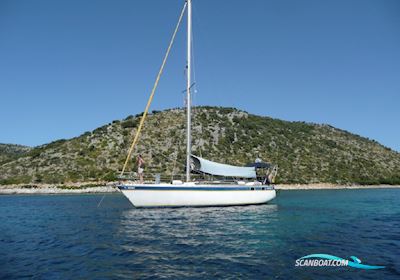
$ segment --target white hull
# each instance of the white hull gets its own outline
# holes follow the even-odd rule
[[[191,148],[191,87],[194,85],[191,80],[192,24],[192,0],[186,0],[177,24],[155,82],[132,143],[128,151],[128,155],[126,159],[121,174],[121,178],[124,173],[138,139],[160,78],[185,10],[187,7],[187,58],[186,73],[187,77],[186,98],[187,112],[186,139],[186,183],[172,181],[172,184],[136,184],[117,186],[135,207],[157,207],[164,206],[168,207],[181,206],[217,206],[263,204],[276,197],[276,193],[273,187],[263,186],[259,181],[247,182],[237,181],[237,185],[223,185],[213,181],[210,185],[204,185],[206,182],[191,182],[191,172],[196,171],[196,173],[213,175],[226,178],[246,178],[246,180],[257,180],[256,166],[241,167],[212,162],[192,155]],[[193,171],[192,162],[197,170]],[[142,167],[139,163],[138,167]]]
[[[124,189],[120,187],[121,191],[135,207],[165,207],[188,206],[217,206],[262,204],[271,200],[276,197],[276,193],[274,189],[267,189],[263,187],[251,188],[222,186],[184,187],[173,187],[172,185],[168,186],[141,185],[144,189],[135,189],[132,185],[131,189]]]

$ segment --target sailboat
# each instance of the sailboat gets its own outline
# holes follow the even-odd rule
[[[192,0],[186,0],[162,64],[145,110],[143,114],[133,142],[129,150],[120,178],[125,179],[124,174],[127,165],[131,158],[133,149],[137,142],[151,103],[153,96],[173,42],[183,16],[186,9],[187,19],[187,63],[186,104],[187,108],[186,122],[186,180],[172,180],[163,184],[157,177],[153,182],[124,181],[116,187],[124,194],[135,207],[155,207],[206,206],[223,206],[264,204],[276,197],[276,191],[270,184],[277,172],[276,166],[258,161],[245,167],[224,164],[210,161],[192,154],[191,148],[191,76]],[[192,173],[202,174],[213,180],[191,180]],[[260,176],[260,170],[263,175]]]

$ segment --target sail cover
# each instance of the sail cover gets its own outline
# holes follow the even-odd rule
[[[274,167],[274,165],[270,163],[262,162],[253,162],[255,163],[250,163],[245,166],[250,167],[255,167],[257,169],[261,168],[265,169]]]
[[[241,167],[224,164],[214,162],[192,155],[191,154],[192,163],[192,167],[191,165],[192,170],[213,175],[229,177],[248,178],[256,178],[256,172],[255,167]]]

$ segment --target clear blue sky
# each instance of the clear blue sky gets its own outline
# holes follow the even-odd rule
[[[252,113],[276,118],[329,124],[368,137],[400,152],[400,0],[286,0],[218,1],[194,0],[194,51],[197,92],[194,98],[195,105],[212,105],[237,107]],[[0,0],[0,142],[24,144],[32,146],[42,144],[61,138],[70,138],[109,122],[143,111],[146,102],[178,15],[184,0],[121,1],[83,0]],[[185,54],[185,30],[181,29],[151,109],[159,109],[183,106]]]

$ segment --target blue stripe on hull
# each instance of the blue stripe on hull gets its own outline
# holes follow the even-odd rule
[[[229,186],[139,186],[141,185],[133,186],[126,186],[122,185],[117,187],[121,190],[150,190],[173,191],[243,191],[266,190],[273,190],[274,188],[270,186],[233,186],[235,187]]]

